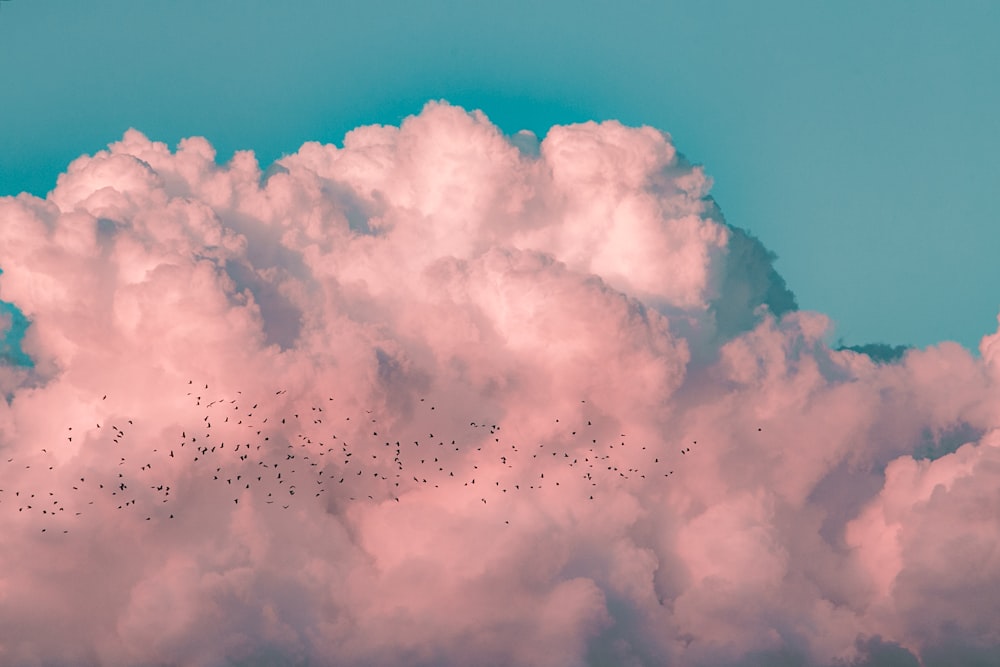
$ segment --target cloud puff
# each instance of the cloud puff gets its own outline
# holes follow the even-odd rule
[[[263,171],[249,151],[220,166],[208,140],[190,137],[171,150],[133,130],[102,152],[73,161],[48,197],[0,198],[0,295],[23,319],[19,357],[4,346],[0,411],[0,662],[7,664],[196,665],[301,664],[374,665],[933,664],[953,655],[985,655],[998,648],[996,590],[1000,591],[996,334],[984,338],[980,358],[949,342],[881,364],[859,351],[830,349],[827,318],[799,310],[759,240],[722,220],[703,170],[685,161],[662,132],[607,122],[552,128],[542,142],[527,133],[507,138],[480,113],[434,102],[399,127],[365,126],[346,135],[342,148],[310,143]]]

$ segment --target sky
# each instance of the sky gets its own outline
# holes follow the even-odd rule
[[[992,251],[1000,242],[1000,226],[990,194],[1000,180],[995,154],[1000,150],[1000,49],[993,38],[1000,26],[1000,10],[994,2],[799,3],[795,2],[470,3],[430,0],[417,9],[405,2],[345,3],[303,0],[293,8],[260,0],[197,2],[14,0],[4,4],[0,32],[0,91],[0,196],[26,191],[44,197],[70,160],[102,148],[132,127],[173,146],[184,136],[206,136],[226,160],[236,150],[253,149],[264,166],[308,141],[339,143],[350,128],[373,123],[397,123],[434,98],[482,111],[508,134],[527,128],[541,137],[553,125],[609,119],[668,131],[687,158],[706,167],[726,219],[760,238],[778,257],[776,265],[806,309],[828,313],[845,344],[927,345],[953,339],[973,351],[1000,308],[994,287],[1000,276]]]
[[[825,8],[717,6],[711,14],[669,4],[480,9],[429,3],[421,14],[389,2],[350,12],[331,4],[198,3],[84,3],[11,1],[0,4],[0,115],[0,494],[0,663],[23,665],[759,665],[880,667],[996,664],[1000,607],[1000,338],[988,202],[997,167],[987,158],[996,142],[995,8],[968,3],[960,14],[911,4]]]

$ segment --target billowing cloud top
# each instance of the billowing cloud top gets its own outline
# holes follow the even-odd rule
[[[799,310],[759,240],[725,222],[708,195],[711,181],[658,131],[610,122],[552,128],[542,143],[525,133],[505,138],[483,114],[433,102],[397,127],[370,126],[348,133],[342,148],[308,143],[262,172],[250,151],[219,165],[207,140],[187,138],[173,151],[133,130],[102,152],[74,161],[47,198],[0,198],[0,299],[16,305],[0,319],[5,331],[27,318],[21,349],[4,352],[0,379],[7,401],[0,403],[0,663],[23,665],[541,665],[946,664],[955,656],[982,657],[999,648],[1000,441],[997,404],[1000,333],[984,337],[978,359],[952,343],[910,352],[891,365],[827,345],[828,320]]]

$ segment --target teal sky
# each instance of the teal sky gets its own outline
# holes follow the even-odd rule
[[[339,143],[346,131],[364,123],[397,123],[432,98],[480,109],[508,133],[591,119],[653,125],[670,133],[681,151],[715,177],[714,195],[731,224],[748,229],[779,255],[777,266],[804,308],[830,314],[844,343],[930,344],[952,339],[974,349],[981,335],[995,330],[1000,298],[1000,225],[996,197],[1000,186],[1000,3],[990,2],[689,2],[396,2],[339,3],[328,0],[13,0],[0,4],[0,195],[47,192],[72,158],[104,148],[131,126],[173,146],[182,136],[206,135],[226,161],[235,149],[253,148],[264,166],[308,140]]]

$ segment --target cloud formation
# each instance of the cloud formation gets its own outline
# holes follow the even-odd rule
[[[758,239],[726,223],[709,195],[711,180],[659,131],[607,122],[552,128],[542,142],[525,133],[507,138],[480,113],[434,102],[398,127],[368,126],[349,132],[342,147],[310,143],[263,171],[249,151],[220,166],[208,140],[189,137],[172,150],[132,129],[105,151],[73,161],[48,197],[0,198],[0,297],[30,321],[20,345],[33,364],[5,351],[0,376],[8,401],[0,403],[0,663],[22,665],[751,665],[931,665],[999,649],[1000,583],[1000,437],[997,430],[1000,332],[984,337],[979,358],[948,342],[881,364],[859,351],[830,349],[828,318],[800,310]]]

